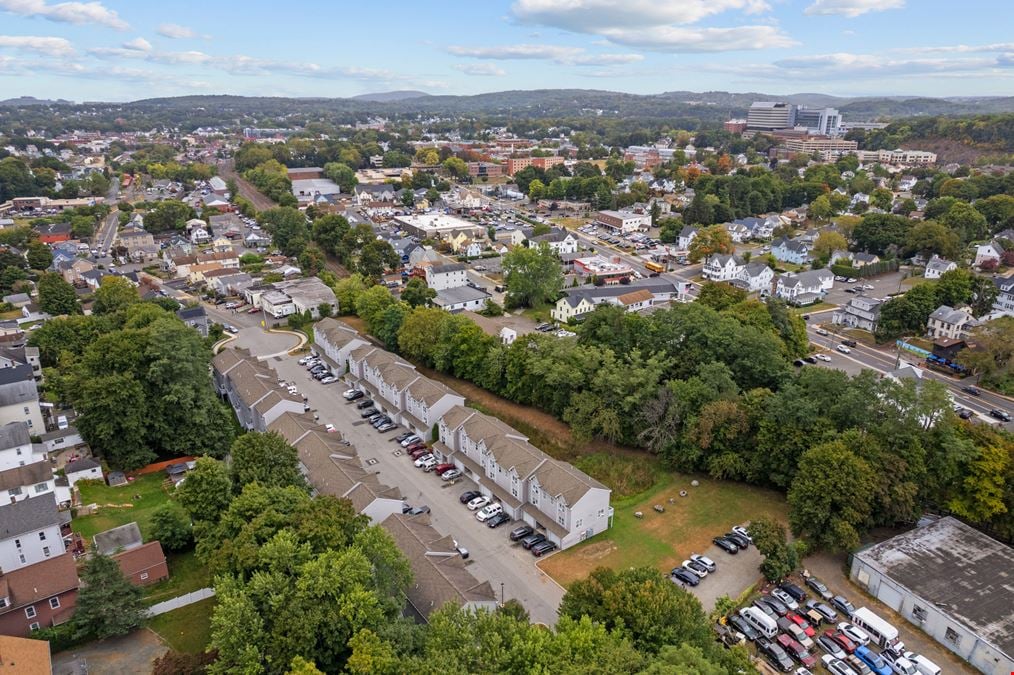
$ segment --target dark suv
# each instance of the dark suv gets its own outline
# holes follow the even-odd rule
[[[532,534],[534,530],[530,525],[523,525],[516,528],[510,532],[509,539],[512,541],[519,541]]]

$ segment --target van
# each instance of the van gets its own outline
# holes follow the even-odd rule
[[[59,430],[63,430],[67,429],[69,425],[68,420],[66,416],[60,415],[57,419],[57,426]]]
[[[739,610],[739,614],[752,626],[760,633],[767,638],[773,638],[778,633],[776,621],[760,610],[754,607],[747,607]]]
[[[905,652],[904,657],[909,660],[922,675],[941,675],[941,668],[924,656],[910,652]]]

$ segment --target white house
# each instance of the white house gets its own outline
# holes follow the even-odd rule
[[[605,303],[617,304],[626,307],[628,311],[636,311],[652,305],[681,299],[681,291],[674,283],[656,278],[649,278],[636,281],[629,284],[618,284],[599,286],[589,285],[564,289],[563,294],[550,313],[552,318],[561,323],[565,323],[571,318],[575,318],[594,310],[597,305]]]
[[[832,315],[832,324],[855,328],[871,332],[875,331],[878,323],[881,309],[884,302],[883,300],[862,295],[856,295],[851,298],[847,304],[834,311]]]
[[[56,489],[52,468],[49,462],[41,461],[0,471],[0,499],[4,498],[9,502],[18,501],[51,493],[55,493]]]
[[[552,231],[543,235],[534,236],[530,238],[531,246],[536,246],[540,243],[546,243],[552,251],[560,255],[577,253],[578,249],[578,243],[576,238],[569,232],[561,228],[556,228]]]
[[[0,471],[41,461],[48,460],[48,456],[42,445],[36,449],[31,440],[30,431],[26,423],[22,422],[11,422],[0,427]]]
[[[789,238],[782,237],[772,242],[771,253],[776,259],[782,262],[787,262],[795,264],[803,264],[809,261],[811,257],[809,244],[798,240],[794,240]]]
[[[976,249],[976,254],[974,262],[975,266],[980,266],[987,261],[995,261],[998,263],[1005,251],[1004,247],[997,240],[993,240],[984,244],[978,245]]]
[[[450,312],[469,311],[478,311],[484,308],[487,300],[492,297],[489,293],[475,286],[464,285],[464,286],[449,288],[438,291],[436,296],[432,301],[435,306],[440,307]]]
[[[814,270],[795,274],[786,274],[779,277],[776,283],[775,295],[791,304],[800,305],[810,304],[823,298],[833,285],[833,274],[827,270]]]
[[[967,339],[972,328],[978,326],[979,322],[966,310],[952,308],[946,305],[940,305],[929,317],[927,323],[927,333],[932,338],[946,338],[960,340]]]
[[[678,248],[685,251],[688,250],[693,240],[697,235],[699,229],[688,225],[683,227],[678,237],[677,244]]]
[[[79,481],[84,480],[104,480],[103,472],[100,464],[92,458],[83,458],[67,463],[64,468],[65,475],[71,488]]]
[[[734,284],[752,293],[759,293],[770,292],[774,273],[773,269],[766,264],[761,262],[751,262],[743,266],[736,280],[732,280]]]
[[[711,281],[722,282],[730,282],[738,278],[745,267],[745,263],[735,255],[716,254],[711,256],[703,267],[702,274],[705,278]]]
[[[944,259],[934,254],[932,258],[927,262],[924,274],[925,279],[939,279],[945,273],[957,269],[957,263]]]
[[[434,265],[426,268],[426,280],[429,287],[439,291],[466,286],[468,281],[467,274],[467,266],[461,263],[451,263],[442,265]]]
[[[64,553],[66,548],[61,532],[61,518],[59,513],[55,494],[48,493],[37,497],[0,505],[0,522],[3,526],[0,530],[0,567],[5,573],[37,563]]]

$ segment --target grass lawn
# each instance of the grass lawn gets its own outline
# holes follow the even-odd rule
[[[576,229],[583,226],[589,222],[589,219],[576,217],[557,217],[551,219],[551,221],[568,229]]]
[[[585,577],[594,569],[602,566],[618,569],[637,566],[652,566],[667,572],[693,552],[702,552],[710,546],[712,537],[727,531],[734,524],[745,523],[758,516],[768,515],[784,522],[787,518],[787,508],[784,497],[775,492],[738,483],[701,478],[699,487],[691,487],[692,476],[667,473],[650,489],[637,495],[612,502],[615,512],[612,528],[589,541],[552,556],[539,566],[563,586]],[[658,503],[665,506],[665,513],[658,513],[651,508]],[[690,493],[684,498],[679,496],[680,489]],[[644,514],[640,520],[633,515],[639,511]]]
[[[814,304],[803,307],[792,307],[791,311],[799,315],[815,313],[834,309],[838,306],[825,302],[819,302]]]
[[[145,604],[150,605],[200,589],[211,586],[212,582],[207,567],[198,561],[193,551],[178,553],[171,553],[167,555],[167,560],[170,576],[168,580],[159,583],[145,588]]]
[[[162,471],[142,476],[122,487],[110,487],[99,481],[84,481],[78,483],[83,505],[98,504],[98,510],[94,514],[73,519],[72,528],[90,543],[92,538],[96,533],[131,522],[137,522],[146,541],[150,535],[150,519],[155,510],[170,500],[163,488],[164,474]]]
[[[932,281],[922,276],[910,276],[902,279],[901,285],[907,288],[913,287]]]
[[[205,651],[210,640],[211,616],[216,601],[215,597],[204,600],[149,619],[148,626],[170,645],[172,649],[185,653],[199,654]]]
[[[526,308],[521,312],[522,315],[536,322],[548,322],[552,320],[550,313],[551,309],[555,306],[547,303],[539,306]]]

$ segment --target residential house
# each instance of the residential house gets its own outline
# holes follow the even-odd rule
[[[980,324],[967,309],[956,309],[946,305],[941,305],[929,316],[927,324],[927,332],[930,338],[947,338],[961,340],[967,340],[971,330]]]
[[[33,230],[38,234],[38,241],[47,244],[53,244],[67,241],[71,239],[71,223],[55,223],[53,224],[45,224],[33,226]]]
[[[785,274],[778,277],[775,289],[775,295],[793,305],[801,306],[814,303],[822,299],[833,286],[833,274],[827,269],[806,271],[796,274]]]
[[[74,285],[78,285],[78,283],[83,283],[82,273],[97,269],[94,263],[82,258],[75,258],[64,265],[60,266],[59,270],[65,281]]]
[[[450,288],[438,291],[436,296],[432,301],[434,305],[450,312],[469,311],[480,311],[492,296],[483,289],[469,285],[463,286]]]
[[[467,266],[461,263],[449,263],[451,264],[435,265],[426,268],[426,280],[429,287],[439,291],[466,286],[468,281],[467,272]]]
[[[207,314],[203,306],[198,305],[193,307],[184,307],[176,311],[177,317],[186,324],[196,330],[203,337],[207,337],[209,333],[209,322]]]
[[[230,348],[223,350],[212,359],[213,377],[218,394],[227,399],[232,406],[241,424],[245,429],[264,432],[273,420],[285,412],[304,412],[304,402],[280,385],[273,369],[251,356],[249,350]]]
[[[0,424],[6,424],[17,421],[25,422],[34,433],[44,433],[45,427],[39,403],[39,396],[33,368],[29,363],[6,368],[0,368]]]
[[[26,305],[21,308],[21,317],[17,320],[21,323],[32,323],[48,321],[53,316],[42,310],[40,305],[34,302]]]
[[[354,190],[356,206],[373,206],[379,203],[386,205],[394,205],[397,195],[394,184],[361,183],[355,186]]]
[[[684,251],[689,250],[691,243],[698,233],[698,228],[689,225],[685,225],[678,236],[677,245],[679,249]]]
[[[18,293],[16,294],[9,294],[2,297],[2,302],[9,304],[18,309],[22,308],[30,304],[32,300],[30,295],[26,293]]]
[[[136,262],[146,263],[158,259],[160,252],[159,246],[154,241],[152,234],[142,229],[131,228],[118,232],[114,246],[123,246],[129,259]]]
[[[873,333],[876,329],[880,313],[884,300],[874,298],[861,295],[852,296],[848,303],[833,312],[832,317],[832,323],[850,328],[856,328]]]
[[[28,464],[0,471],[0,502],[13,502],[49,494],[56,494],[56,486],[50,462],[35,462]],[[68,501],[66,498],[62,500],[58,496],[57,501]]]
[[[225,269],[218,272],[213,276],[206,275],[206,280],[209,287],[223,296],[236,296],[241,295],[243,290],[247,287],[254,284],[253,278],[248,274],[244,272],[240,272],[230,269]]]
[[[999,262],[1005,252],[1005,248],[997,239],[991,241],[977,246],[976,253],[973,265],[980,266],[988,261]]]
[[[15,569],[4,568],[0,574],[0,635],[28,636],[35,630],[47,628],[65,623],[72,615],[75,607],[79,582],[73,554],[66,552],[32,565]]]
[[[733,221],[725,224],[725,227],[730,236],[731,240],[735,243],[741,243],[747,240],[751,237],[751,231],[744,223]]]
[[[0,427],[0,471],[15,467],[27,465],[36,462],[48,460],[48,456],[43,446],[35,446],[32,442],[29,428],[25,422],[10,422]]]
[[[716,282],[730,282],[738,278],[746,265],[741,259],[734,255],[718,254],[714,254],[709,257],[702,270],[702,274],[706,279]]]
[[[804,242],[784,237],[773,240],[771,247],[771,253],[778,261],[801,265],[809,262],[811,258],[810,245]]]
[[[65,475],[71,488],[79,481],[84,480],[104,480],[104,475],[100,464],[94,458],[86,457],[69,462],[65,465],[64,470]]]
[[[578,250],[578,243],[576,238],[569,232],[562,228],[553,228],[552,231],[546,234],[534,236],[529,239],[530,246],[534,247],[542,243],[546,243],[550,249],[559,255],[576,253]]]
[[[0,368],[9,368],[21,365],[30,365],[34,378],[37,382],[42,380],[42,372],[40,355],[38,347],[23,345],[16,346],[12,345],[4,345],[0,342]]]
[[[997,287],[997,296],[993,306],[993,312],[1003,315],[1014,316],[1014,277],[1008,277],[1004,278],[995,278],[994,283]]]
[[[163,264],[166,270],[174,273],[175,278],[189,277],[191,267],[197,265],[205,265],[211,263],[217,263],[220,267],[239,270],[240,266],[239,257],[235,249],[228,251],[218,251],[190,254],[178,249],[169,249],[163,252]]]
[[[499,420],[462,406],[455,406],[442,417],[438,425],[439,440],[434,446],[434,453],[453,463],[466,475],[474,480],[482,493],[501,503],[506,513],[543,531],[548,539],[563,549],[605,530],[611,525],[612,509],[609,505],[610,490],[582,472],[565,463],[554,460],[529,443],[526,437]]]
[[[428,514],[413,516],[397,513],[389,516],[381,523],[408,561],[412,572],[412,582],[406,593],[409,607],[417,620],[426,621],[433,612],[448,604],[471,611],[482,610],[493,612],[497,606],[497,595],[488,581],[478,581],[467,569],[450,536],[441,534],[431,526]]]
[[[357,512],[365,515],[378,524],[392,514],[401,513],[404,502],[400,490],[381,483],[376,472],[364,467],[355,449],[336,432],[329,432],[309,414],[285,413],[273,422],[268,429],[280,435],[297,450],[301,470],[315,495],[327,495],[349,500]]]
[[[0,570],[9,571],[28,566],[62,554],[66,549],[63,525],[70,522],[70,513],[59,512],[55,492],[49,492],[27,499],[0,504]]]
[[[283,318],[292,314],[309,312],[313,318],[319,318],[321,305],[327,305],[336,311],[338,307],[338,302],[333,290],[317,277],[310,277],[274,283],[271,290],[264,292],[260,297],[260,306],[265,313],[276,319]]]
[[[774,270],[764,262],[750,262],[743,266],[737,278],[731,281],[732,284],[745,290],[750,293],[770,293],[774,276]]]
[[[314,324],[314,342],[316,346],[328,359],[336,365],[338,373],[343,373],[346,368],[350,352],[358,348],[370,344],[357,331],[346,324],[334,318],[326,318]]]
[[[85,444],[79,432],[73,425],[62,429],[57,429],[40,436],[41,443],[32,447],[38,448],[41,444],[41,450],[45,453],[51,453]]]
[[[97,534],[94,538],[95,548],[100,554],[109,556],[117,563],[126,578],[136,586],[145,586],[169,579],[169,572],[165,555],[159,541],[143,542],[137,522],[132,522]]]
[[[599,304],[610,303],[624,306],[630,311],[636,311],[645,307],[665,303],[674,300],[683,301],[684,295],[676,285],[660,278],[649,278],[637,280],[628,284],[620,284],[599,286],[587,285],[564,289],[563,294],[550,313],[553,319],[562,323],[591,311]],[[646,303],[641,294],[635,291],[647,290],[651,295],[651,300]]]
[[[945,273],[957,269],[957,263],[944,259],[935,254],[926,264],[924,275],[925,279],[939,279]]]

